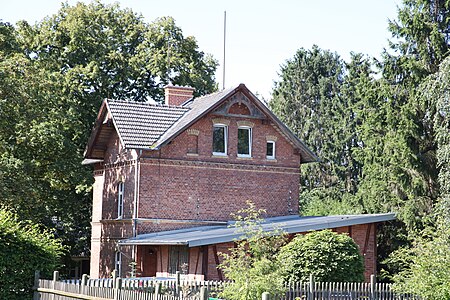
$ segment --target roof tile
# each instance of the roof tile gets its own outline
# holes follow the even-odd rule
[[[148,148],[156,142],[161,135],[165,132],[185,114],[191,109],[183,107],[160,105],[146,103],[115,100],[108,100],[107,103],[115,125],[126,148]]]

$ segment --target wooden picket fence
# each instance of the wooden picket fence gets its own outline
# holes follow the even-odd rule
[[[281,300],[294,300],[298,299],[305,300],[420,300],[420,298],[416,296],[408,294],[397,293],[392,290],[392,285],[385,283],[375,283],[375,277],[372,275],[370,283],[364,282],[315,282],[311,276],[309,282],[304,282],[286,283],[286,294],[278,298]],[[269,300],[263,296],[263,300]]]
[[[36,274],[34,300],[71,300],[76,299],[99,300],[206,300],[210,298],[216,298],[228,282],[209,281],[195,282],[181,281],[179,275],[171,280],[158,281],[150,279],[123,279],[119,278],[111,279],[89,279],[84,274],[82,280],[73,280],[59,281],[58,272],[55,272],[53,280],[42,280]],[[421,300],[417,296],[406,294],[397,293],[392,290],[392,284],[376,283],[373,275],[370,283],[324,282],[315,282],[311,275],[309,282],[287,283],[285,287],[287,291],[282,295],[271,295],[269,290],[262,295],[262,300]]]
[[[224,286],[227,282],[212,281],[190,282],[180,280],[179,274],[172,280],[167,280],[159,281],[151,279],[124,279],[120,278],[100,279],[88,279],[88,275],[83,275],[82,280],[59,280],[59,273],[55,270],[53,280],[39,279],[39,271],[35,275],[35,291],[33,300],[71,300],[75,299],[98,300],[208,300],[208,296],[215,297],[222,291]]]

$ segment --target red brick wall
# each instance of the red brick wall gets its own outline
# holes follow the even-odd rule
[[[230,248],[234,247],[234,242],[229,242],[227,243],[222,243],[214,245],[208,245],[207,250],[208,248],[208,260],[207,273],[204,280],[221,280],[219,279],[225,280],[221,270],[217,266],[223,261],[222,256],[218,253],[229,253]],[[218,265],[216,259],[217,259],[219,263]]]
[[[130,220],[113,220],[107,221],[93,223],[93,234],[91,242],[91,265],[90,278],[102,278],[109,277],[114,267],[115,253],[119,248],[116,247],[119,240],[133,236],[132,235],[132,224]],[[126,276],[129,271],[129,265],[131,261],[132,253],[132,247],[128,246],[122,246],[119,250],[125,254],[122,257],[122,276]],[[94,232],[96,232],[95,237]]]
[[[300,156],[294,154],[294,148],[274,126],[260,120],[243,117],[225,117],[209,114],[201,119],[159,151],[144,151],[140,164],[139,217],[146,218],[216,220],[226,221],[230,219],[230,214],[246,206],[246,201],[251,200],[260,208],[267,209],[267,216],[278,216],[298,213],[299,175]],[[228,157],[212,156],[212,135],[214,120],[219,118],[228,122]],[[237,158],[237,136],[238,122],[253,122],[252,158]],[[266,160],[266,142],[268,138],[276,140],[276,160]],[[139,226],[139,233],[157,231],[156,225],[147,224]],[[198,155],[191,154],[193,136],[198,140]],[[186,226],[171,224],[163,227],[173,229]]]
[[[116,133],[114,133],[111,138],[105,153],[104,164],[96,166],[94,171],[95,183],[93,189],[93,206],[91,248],[91,263],[90,274],[92,278],[105,277],[109,277],[111,272],[114,267],[114,261],[117,242],[121,239],[131,237],[132,235],[132,225],[131,221],[133,210],[135,182],[134,180],[135,170],[135,161],[136,153],[132,150],[124,150]],[[123,220],[116,220],[118,215],[118,205],[117,201],[118,191],[118,185],[122,180],[125,184],[124,189],[124,201]],[[128,266],[130,262],[131,250],[127,246],[128,256],[123,256],[123,261],[122,265],[125,273],[128,272]],[[110,220],[106,224],[104,220]]]
[[[230,219],[230,214],[246,206],[246,200],[252,200],[258,208],[265,208],[268,216],[280,216],[298,212],[298,190],[291,189],[298,186],[299,176],[297,171],[287,169],[279,169],[267,167],[243,168],[215,163],[188,163],[177,161],[146,160],[141,162],[140,166],[141,180],[139,203],[139,218],[156,218],[193,220],[217,220],[226,221]]]
[[[376,246],[376,223],[371,224],[364,224],[351,226],[351,234],[349,234],[354,240],[358,244],[360,251],[363,256],[365,265],[365,280],[370,281],[370,274],[376,274]]]
[[[144,156],[159,158],[210,161],[224,163],[234,163],[250,165],[261,165],[291,167],[298,169],[300,165],[300,156],[294,153],[294,148],[272,124],[263,124],[263,120],[240,117],[223,117],[212,114],[209,114],[198,121],[178,136],[168,145],[162,148],[161,151],[148,151],[144,152]],[[228,133],[228,153],[227,157],[218,157],[212,155],[212,145],[213,119],[229,120]],[[252,158],[241,158],[237,157],[237,145],[238,121],[248,121],[254,124],[252,131],[253,138],[252,147]],[[189,130],[198,130],[198,156],[193,156],[187,155],[190,144],[190,139]],[[276,160],[270,160],[266,159],[266,137],[276,137]],[[296,188],[298,190],[298,183]]]

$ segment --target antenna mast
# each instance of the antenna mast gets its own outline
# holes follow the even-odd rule
[[[225,64],[226,44],[226,11],[224,11],[224,34],[223,51],[223,84],[222,88],[224,91],[225,87]]]

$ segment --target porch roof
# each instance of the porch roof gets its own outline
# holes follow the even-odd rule
[[[238,231],[235,227],[223,226],[204,226],[145,234],[120,241],[118,245],[185,245],[191,247],[221,243],[234,241],[243,239],[243,233]],[[286,216],[270,218],[265,219],[261,224],[262,229],[266,232],[271,232],[275,230],[281,230],[288,234],[306,232],[316,230],[328,229],[355,225],[381,222],[395,219],[395,213],[387,213],[385,214],[342,215],[316,217],[312,216],[305,217],[295,216]],[[230,221],[229,224],[234,223]]]

